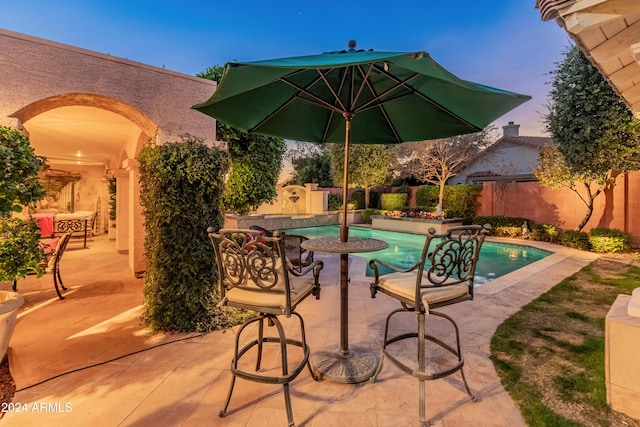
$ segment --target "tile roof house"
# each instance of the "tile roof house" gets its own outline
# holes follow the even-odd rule
[[[551,138],[545,137],[519,136],[519,129],[520,125],[509,122],[503,129],[503,136],[485,150],[468,166],[459,174],[449,180],[448,184],[469,183],[478,183],[488,181],[508,180],[513,181],[535,181],[534,171],[538,163],[540,150],[552,141]]]

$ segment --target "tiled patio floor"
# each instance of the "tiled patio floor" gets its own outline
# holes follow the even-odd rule
[[[17,284],[27,302],[21,309],[9,351],[10,368],[18,389],[14,399],[14,412],[6,413],[0,423],[4,426],[243,426],[280,426],[287,425],[281,386],[256,384],[238,380],[228,415],[224,419],[217,416],[227,392],[234,330],[214,332],[206,335],[186,334],[150,334],[140,322],[143,299],[143,280],[132,277],[127,268],[127,255],[116,253],[113,243],[98,235],[82,250],[82,243],[71,242],[61,264],[63,280],[70,289],[64,301],[57,300],[50,276],[30,277]],[[435,426],[523,426],[524,422],[518,410],[501,385],[489,358],[489,342],[496,327],[520,307],[593,260],[594,254],[544,244],[535,245],[556,250],[554,255],[476,289],[476,299],[446,310],[458,320],[463,340],[467,379],[479,401],[471,402],[464,391],[459,374],[427,383],[427,415]],[[313,381],[306,369],[291,385],[294,415],[297,426],[418,426],[418,381],[386,363],[377,382],[347,385]],[[350,343],[380,349],[385,316],[396,305],[385,295],[370,299],[363,259],[351,256],[350,313]],[[338,299],[338,256],[316,254],[326,262],[321,276],[322,296],[320,300],[308,299],[298,308],[305,321],[308,342],[313,350],[337,343],[339,338]]]

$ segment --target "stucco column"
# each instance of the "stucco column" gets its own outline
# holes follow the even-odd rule
[[[128,232],[128,221],[129,199],[128,195],[129,179],[129,173],[124,169],[117,169],[112,172],[116,180],[116,222],[115,242],[116,250],[120,252],[124,252],[128,251],[128,244],[127,240]]]
[[[21,129],[22,131],[22,124],[19,119],[11,117],[4,117],[0,115],[0,126],[5,126],[17,129]]]
[[[140,186],[139,163],[137,159],[126,159],[123,163],[128,173],[128,188],[129,206],[128,217],[128,230],[129,266],[133,273],[140,273],[146,271],[146,259],[144,255],[144,242],[145,236],[143,210],[140,201]]]

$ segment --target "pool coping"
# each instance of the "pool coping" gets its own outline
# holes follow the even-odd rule
[[[480,285],[476,285],[474,289],[474,294],[479,295],[493,295],[511,287],[519,285],[529,281],[536,277],[541,273],[547,271],[555,266],[559,266],[569,258],[581,258],[587,261],[591,262],[600,257],[599,254],[581,250],[569,248],[559,245],[546,242],[508,238],[492,237],[487,237],[487,242],[508,244],[533,248],[550,252],[550,254],[544,258],[499,277],[490,280]],[[350,257],[350,268],[356,269],[349,271],[359,272],[353,275],[362,275],[358,273],[366,269],[367,258],[353,253]],[[567,276],[560,274],[559,280],[554,285]]]
[[[512,272],[492,280],[474,289],[474,293],[479,294],[491,295],[526,281],[551,268],[558,265],[569,258],[576,257],[591,261],[596,260],[600,255],[591,252],[574,249],[551,243],[527,240],[494,237],[490,237],[486,240],[490,242],[512,244],[520,246],[526,246],[551,252],[549,256],[528,265]],[[559,279],[554,285],[563,280]]]

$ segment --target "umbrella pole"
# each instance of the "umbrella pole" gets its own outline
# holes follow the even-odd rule
[[[349,149],[351,120],[354,114],[350,112],[345,112],[343,115],[345,119],[345,138],[344,155],[343,178],[343,201],[342,224],[340,230],[340,241],[344,242],[348,242],[348,234],[349,234],[347,222],[347,208],[348,186]]]

